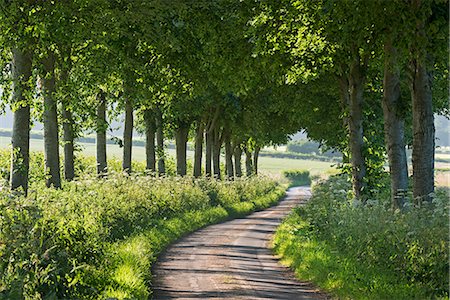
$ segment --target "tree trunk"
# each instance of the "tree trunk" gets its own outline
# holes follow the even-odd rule
[[[213,133],[207,130],[206,129],[205,139],[206,137],[206,142],[205,149],[206,147],[205,154],[205,172],[207,177],[211,177],[212,173],[212,159],[213,139]]]
[[[123,135],[123,158],[122,167],[125,172],[129,174],[132,172],[132,164],[131,166],[132,158],[132,145],[133,123],[133,105],[131,100],[128,95],[126,95],[125,106],[125,123]]]
[[[71,181],[75,178],[74,157],[74,140],[75,136],[74,131],[74,122],[72,112],[69,107],[70,100],[68,96],[64,96],[61,100],[62,110],[63,133],[64,155],[64,177],[67,181]],[[64,89],[67,87],[68,73],[68,69],[62,69],[60,76],[60,83]]]
[[[55,98],[55,76],[54,72],[55,62],[54,54],[50,51],[47,56],[43,61],[43,67],[44,73],[41,78],[44,100],[44,110],[43,114],[44,132],[44,151],[45,163],[46,185],[48,187],[52,186],[59,189],[61,186],[59,153],[59,138],[58,131],[57,108],[57,102]]]
[[[32,57],[31,53],[17,49],[13,49],[12,73],[13,79],[12,109],[14,114],[12,138],[12,146],[11,169],[10,173],[11,189],[14,190],[21,186],[26,196],[28,189],[29,155],[30,121],[30,103],[27,94],[31,94],[32,87],[28,82],[31,76],[32,70]]]
[[[106,131],[107,127],[106,116],[106,97],[105,93],[101,90],[97,96],[98,104],[97,109],[96,132],[96,148],[97,170],[97,174],[101,177],[105,176],[107,172],[107,162],[106,139]]]
[[[253,162],[254,174],[257,175],[258,173],[258,160],[259,156],[260,148],[258,145],[256,148],[255,146],[255,150],[253,154]]]
[[[365,186],[364,179],[366,172],[366,167],[363,152],[364,143],[363,136],[363,101],[364,77],[360,63],[360,59],[358,58],[351,65],[349,81],[350,100],[349,119],[349,145],[351,157],[352,172],[353,194],[356,199],[362,200],[362,194]]]
[[[226,171],[228,180],[232,180],[234,179],[234,175],[233,156],[233,149],[231,143],[231,135],[229,131],[227,131],[225,135],[225,149],[226,167]]]
[[[217,179],[221,179],[220,160],[220,152],[222,144],[221,138],[220,137],[219,128],[215,128],[213,132],[213,165],[214,177]]]
[[[404,136],[404,119],[402,115],[401,108],[400,77],[400,70],[397,64],[397,55],[396,50],[392,45],[392,41],[387,41],[384,47],[385,62],[384,65],[384,76],[383,89],[384,91],[382,104],[384,117],[384,127],[386,148],[388,156],[391,182],[391,201],[393,209],[401,209],[403,206],[408,185],[408,175]]]
[[[203,145],[204,125],[203,121],[198,121],[197,128],[196,127],[195,148],[194,161],[193,172],[193,176],[197,178],[201,176],[201,175],[202,170],[201,169]]]
[[[165,160],[164,145],[163,124],[162,113],[158,107],[156,117],[156,129],[157,127],[156,136],[157,144],[158,164],[158,174],[161,175],[165,174],[166,170],[165,169]]]
[[[242,177],[242,163],[241,165],[242,150],[240,146],[241,145],[236,145],[235,148],[234,155],[235,167],[235,171],[236,177]]]
[[[253,168],[252,155],[251,151],[249,151],[246,147],[245,150],[245,155],[246,161],[245,159],[246,169],[246,176],[249,177],[253,175]]]
[[[154,114],[151,110],[145,110],[144,113],[145,130],[146,138],[146,169],[152,172],[156,172],[156,161],[155,144],[156,122]]]
[[[67,181],[71,181],[75,178],[74,157],[74,129],[73,127],[74,123],[72,113],[67,107],[67,104],[63,100],[62,106],[63,128],[64,150],[64,176]]]
[[[433,199],[434,187],[435,133],[432,96],[432,76],[431,72],[433,64],[432,59],[426,49],[427,38],[425,28],[427,20],[423,19],[422,15],[419,11],[423,10],[421,0],[411,1],[413,11],[418,17],[416,21],[415,43],[411,49],[411,53],[413,58],[411,63],[412,75],[411,89],[412,103],[413,127],[413,148],[412,155],[413,177],[413,196],[415,205],[420,206],[422,202],[426,202],[431,203]]]
[[[432,105],[432,76],[426,67],[426,63],[419,58],[413,61],[413,65],[412,98],[413,130],[413,148],[412,155],[413,177],[413,195],[415,204],[420,206],[423,201],[431,203],[434,190],[434,162],[435,134],[434,119]]]
[[[179,128],[177,128],[175,136],[176,140],[176,157],[177,165],[176,163],[177,170],[177,174],[181,176],[185,176],[187,172],[187,161],[186,157],[187,153],[187,143],[189,130],[189,126],[184,125]]]

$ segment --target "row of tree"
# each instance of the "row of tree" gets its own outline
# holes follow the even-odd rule
[[[224,1],[199,4],[176,2],[169,4],[144,1],[75,1],[35,2],[9,1],[8,5],[2,5],[1,26],[4,33],[1,37],[4,71],[4,103],[9,103],[14,111],[14,121],[12,142],[11,189],[28,189],[29,148],[29,131],[33,116],[44,124],[46,186],[61,187],[59,149],[61,130],[64,148],[64,174],[66,181],[75,178],[75,139],[88,129],[97,133],[97,170],[100,175],[107,173],[106,144],[109,121],[120,114],[124,115],[124,138],[117,141],[123,145],[123,171],[131,172],[133,129],[138,128],[146,137],[147,169],[165,174],[164,141],[166,135],[176,140],[178,175],[186,175],[186,158],[187,142],[191,133],[195,141],[194,177],[202,176],[202,153],[205,152],[205,172],[207,176],[221,177],[220,162],[221,149],[225,148],[226,177],[241,176],[241,156],[245,152],[247,175],[257,171],[257,159],[259,150],[263,145],[286,142],[288,134],[296,132],[298,125],[290,124],[269,90],[276,85],[268,74],[262,73],[266,59],[252,57],[252,44],[247,41],[244,13],[250,8]],[[281,123],[279,128],[272,127],[274,121]]]
[[[14,111],[14,123],[12,143],[11,187],[27,190],[29,136],[31,113],[44,123],[45,157],[48,186],[61,187],[58,140],[61,123],[64,148],[64,173],[67,180],[74,179],[74,149],[76,138],[88,129],[97,132],[97,172],[102,175],[107,169],[106,159],[107,119],[124,114],[123,169],[131,173],[132,135],[134,127],[146,135],[147,169],[164,174],[164,140],[166,135],[176,140],[178,174],[186,175],[186,143],[191,136],[195,143],[194,176],[201,176],[201,161],[204,152],[206,175],[220,177],[220,152],[225,148],[226,173],[229,178],[241,175],[241,155],[245,152],[249,167],[252,151],[256,168],[259,149],[265,145],[285,143],[289,134],[305,128],[309,137],[342,152],[352,174],[354,197],[364,201],[377,181],[387,153],[390,169],[393,208],[402,207],[408,187],[408,172],[405,145],[413,146],[413,192],[416,203],[431,201],[434,188],[434,112],[448,113],[448,48],[448,0],[341,1],[271,0],[262,2],[219,0],[204,2],[176,1],[106,0],[33,1],[3,0],[1,6],[0,18],[3,71],[4,103],[10,103]]]

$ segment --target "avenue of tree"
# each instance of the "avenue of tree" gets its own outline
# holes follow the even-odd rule
[[[97,0],[40,1],[0,0],[0,61],[2,69],[3,106],[10,105],[14,113],[10,181],[11,189],[28,190],[30,127],[34,119],[44,123],[45,169],[48,187],[61,188],[61,173],[67,181],[75,178],[76,138],[90,130],[97,134],[97,173],[107,177],[107,133],[110,121],[119,115],[124,115],[123,137],[117,141],[123,146],[123,171],[132,173],[132,137],[134,129],[146,135],[147,170],[161,175],[165,173],[164,144],[169,137],[176,141],[176,167],[178,176],[187,176],[187,141],[193,140],[195,152],[192,175],[231,179],[242,176],[244,165],[247,175],[257,173],[259,150],[265,146],[286,143],[289,135],[304,129],[310,138],[344,153],[345,166],[352,175],[354,197],[363,202],[369,197],[387,157],[390,171],[392,208],[402,208],[408,188],[408,170],[405,146],[412,146],[413,192],[414,204],[431,201],[434,189],[434,113],[448,114],[448,0],[351,0],[295,0],[239,1],[223,0],[195,1]],[[60,166],[59,145],[63,145],[64,166]],[[225,153],[225,170],[221,170],[221,151]]]

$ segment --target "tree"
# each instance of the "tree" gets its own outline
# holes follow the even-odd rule
[[[108,124],[106,120],[106,96],[104,91],[101,89],[97,95],[98,99],[98,104],[96,116],[96,148],[97,170],[97,174],[102,177],[107,173],[107,163],[106,140],[106,131]]]
[[[9,92],[9,88],[12,87],[11,100],[10,104],[13,112],[13,122],[11,158],[10,177],[10,185],[12,190],[22,189],[26,195],[28,191],[29,153],[30,110],[33,102],[32,95],[34,91],[34,87],[32,74],[34,49],[34,29],[35,15],[33,12],[34,3],[28,3],[22,6],[22,10],[18,9],[21,4],[20,1],[10,1],[9,6],[2,6],[0,13],[0,29],[2,33],[0,37],[0,52],[3,67],[11,61],[11,81],[2,77],[2,84],[3,90],[2,94],[3,100],[8,101]]]
[[[57,102],[55,96],[56,89],[55,76],[55,59],[53,51],[48,51],[42,62],[43,68],[43,72],[41,76],[41,83],[44,101],[43,124],[44,122],[44,141],[45,173],[47,176],[46,183],[47,187],[54,186],[56,189],[61,187],[60,169],[59,154],[59,139],[57,107]]]
[[[12,140],[11,177],[11,189],[16,189],[22,187],[23,191],[27,194],[28,188],[29,158],[30,106],[30,99],[31,89],[30,82],[32,70],[32,55],[30,50],[15,48],[12,51],[13,56],[12,67],[13,87],[12,102],[14,115]]]
[[[411,26],[412,32],[410,48],[411,58],[411,91],[413,123],[413,151],[412,155],[413,175],[413,189],[414,203],[419,206],[423,201],[431,203],[433,197],[434,187],[434,162],[435,134],[433,108],[432,83],[432,76],[433,61],[437,58],[436,54],[440,53],[445,46],[438,44],[439,34],[448,37],[448,13],[447,4],[443,1],[429,1],[413,0],[409,3],[412,16]],[[426,28],[431,28],[428,32]]]

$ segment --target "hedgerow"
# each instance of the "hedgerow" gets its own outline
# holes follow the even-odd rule
[[[403,212],[390,210],[385,204],[390,199],[372,199],[365,205],[359,205],[350,198],[350,183],[346,176],[337,176],[314,187],[313,196],[306,206],[296,209],[278,230],[274,241],[275,251],[283,256],[283,259],[295,269],[299,277],[311,280],[340,298],[363,299],[415,299],[449,297],[449,217],[448,213],[449,203],[448,190],[438,189],[432,207],[415,208],[410,206]]]

